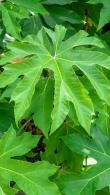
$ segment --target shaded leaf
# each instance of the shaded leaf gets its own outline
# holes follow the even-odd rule
[[[103,4],[103,6],[100,13],[100,17],[99,21],[98,30],[104,26],[105,24],[109,22],[110,18],[109,10],[110,2],[109,0],[89,0],[88,3],[93,4]]]
[[[62,192],[68,195],[73,194],[73,195],[78,194],[84,195],[85,194],[94,194],[96,191],[101,189],[109,185],[110,185],[109,176],[110,178],[110,152],[109,148],[110,142],[109,137],[108,137],[103,134],[99,130],[95,128],[92,132],[92,138],[90,138],[84,135],[83,136],[77,133],[71,134],[66,136],[62,138],[64,142],[71,150],[83,155],[95,158],[97,160],[97,164],[93,166],[86,171],[81,174],[78,175],[73,173],[69,173],[62,176],[60,178],[58,183]]]

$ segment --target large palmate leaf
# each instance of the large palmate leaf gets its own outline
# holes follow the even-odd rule
[[[54,104],[51,117],[52,117],[51,133],[55,131],[62,123],[68,114],[69,112],[69,102],[71,102],[75,109],[79,123],[89,132],[91,124],[91,115],[94,110],[92,102],[89,96],[89,92],[85,88],[79,79],[75,71],[76,67],[82,71],[84,75],[86,75],[92,84],[100,98],[109,104],[110,89],[109,85],[110,81],[106,77],[103,72],[98,69],[100,68],[95,66],[98,64],[109,69],[109,65],[110,59],[108,55],[101,52],[95,51],[96,50],[91,51],[84,47],[80,50],[75,48],[82,45],[93,45],[97,47],[104,48],[103,44],[100,40],[95,37],[89,37],[87,33],[83,31],[80,31],[73,36],[68,39],[64,41],[66,30],[63,26],[56,26],[55,32],[51,31],[47,29],[42,29],[38,34],[36,38],[31,37],[27,37],[23,42],[12,42],[7,44],[7,48],[16,54],[18,53],[25,57],[19,62],[12,64],[8,64],[4,66],[4,70],[0,77],[0,87],[2,88],[14,82],[18,77],[22,75],[20,80],[14,90],[11,96],[11,100],[14,100],[15,104],[15,117],[17,122],[21,119],[25,112],[29,107],[33,96],[35,91],[35,87],[40,78],[43,69],[49,68],[51,76],[54,72],[55,83]],[[15,60],[11,54],[8,60],[7,56],[5,62],[5,55],[1,60],[1,64],[4,60],[5,63]],[[87,68],[86,70],[86,66],[91,68],[91,71]],[[92,68],[94,65],[94,71]],[[96,80],[96,74],[98,75]]]
[[[109,9],[110,5],[110,0],[0,0],[0,195],[19,195],[23,194],[30,195],[110,195],[110,46],[110,13]]]
[[[59,180],[59,185],[63,193],[69,195],[73,194],[74,195],[78,195],[91,194],[91,195],[95,194],[96,190],[99,190],[105,187],[110,185],[110,148],[109,150],[110,143],[110,139],[99,131],[99,130],[95,128],[92,133],[92,137],[90,138],[86,136],[76,133],[68,135],[62,138],[64,142],[70,149],[71,150],[76,152],[85,156],[91,157],[97,160],[97,164],[93,166],[86,171],[81,174],[76,174],[72,173],[63,175]]]
[[[106,23],[110,21],[110,16],[109,12],[110,2],[109,0],[89,0],[88,3],[93,4],[103,4],[103,7],[101,9],[99,22],[98,29],[102,28]]]
[[[42,195],[53,194],[57,195],[60,194],[58,190],[56,185],[48,180],[48,178],[56,172],[57,168],[56,166],[52,165],[45,161],[43,162],[30,163],[25,161],[19,160],[13,158],[11,157],[20,156],[26,154],[31,149],[36,146],[39,140],[39,136],[33,136],[29,133],[25,133],[20,136],[16,136],[16,131],[12,128],[10,128],[4,135],[0,141],[0,186],[1,194],[13,194],[15,190],[15,192],[20,191],[17,189],[12,189],[9,187],[9,182],[12,181],[16,182],[17,186],[23,191],[27,194],[31,195],[35,194]],[[10,192],[12,191],[13,193]]]

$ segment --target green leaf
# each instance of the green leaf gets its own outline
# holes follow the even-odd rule
[[[13,92],[11,97],[11,101],[15,101],[16,102],[15,107],[16,122],[20,121],[19,120],[23,115],[28,108],[31,102],[32,97],[34,94],[35,90],[35,86],[39,79],[41,74],[42,69],[39,67],[34,67],[33,70],[32,70],[28,73],[26,73],[26,75],[24,79],[19,82]],[[32,61],[34,62],[32,63],[36,65],[36,61]],[[37,73],[34,77],[33,75],[36,70],[36,74]],[[27,87],[28,85],[28,89]]]
[[[49,14],[50,15],[44,15],[43,17],[46,23],[53,27],[55,27],[56,24],[61,24],[65,25],[66,22],[69,22],[71,24],[79,24],[83,23],[83,18],[79,15],[73,10],[67,9],[62,6],[63,7],[60,7],[56,5],[47,5],[46,9],[48,10]]]
[[[12,10],[4,4],[2,4],[1,7],[3,22],[4,24],[8,33],[12,35],[17,39],[20,39],[20,31],[21,31],[19,23],[18,23],[15,15],[14,14],[13,10]]]
[[[26,0],[18,0],[20,1],[16,0],[10,0],[11,2],[21,7],[23,7],[30,11],[32,11],[36,13],[40,13],[44,14],[48,12],[46,10],[40,2],[40,0],[32,0],[34,1]]]
[[[29,133],[24,133],[24,134],[20,136],[16,136],[16,133],[14,129],[12,128],[10,128],[4,135],[0,141],[0,149],[1,147],[0,154],[0,159],[6,159],[4,158],[9,159],[11,157],[24,155],[25,154],[30,151],[31,148],[35,147],[38,142],[40,137],[33,136]]]
[[[14,113],[13,106],[5,102],[0,102],[0,137],[4,131],[5,132],[9,128],[11,124],[15,125],[14,118]]]
[[[91,122],[90,117],[91,119],[91,114],[93,111],[92,103],[90,99],[86,90],[80,82],[74,73],[71,68],[67,67],[68,66],[63,67],[63,63],[58,63],[60,64],[56,64],[56,67],[54,66],[56,69],[54,70],[55,74],[56,72],[55,79],[57,82],[56,74],[60,80],[62,89],[59,90],[61,94],[62,95],[56,94],[55,95],[54,106],[52,120],[53,118],[52,128],[51,132],[52,131],[53,133],[54,129],[57,129],[59,124],[61,125],[69,111],[69,106],[67,103],[67,101],[71,101],[74,105],[78,119],[81,125],[89,132],[89,127],[90,129]],[[56,83],[56,90],[58,94],[58,83]],[[62,121],[58,121],[59,118]],[[56,98],[60,98],[60,100],[58,99]],[[58,104],[59,102],[60,104],[60,105]],[[60,116],[57,115],[59,114]],[[86,121],[85,119],[86,117]],[[72,90],[73,89],[75,90]]]
[[[0,99],[3,101],[4,99],[12,97],[11,96],[13,91],[17,85],[20,80],[19,78],[14,82],[12,83],[7,87],[6,88],[3,92]]]
[[[20,80],[20,81],[17,85],[12,94],[11,98],[12,102],[13,100],[16,101],[15,108],[15,113],[16,123],[20,119],[28,108],[31,102],[32,97],[35,91],[35,86],[39,79],[42,72],[43,65],[45,65],[45,63],[41,65],[39,63],[36,59],[37,58],[31,58],[33,59],[25,60],[24,61],[14,64],[12,64],[5,66],[5,69],[8,68],[8,72],[7,70],[5,75],[5,71],[3,75],[1,75],[1,81],[2,79],[1,85],[2,87],[10,84],[15,81],[17,77],[24,74],[25,75],[24,79]],[[12,78],[11,76],[10,78],[9,74],[13,74]],[[34,72],[38,73],[34,75],[34,78],[33,75]],[[28,84],[28,88],[26,87]],[[37,64],[38,62],[38,66]],[[21,67],[22,65],[22,69]],[[6,79],[7,78],[9,79]]]
[[[110,89],[110,82],[100,70],[95,66],[90,66],[81,64],[81,65],[78,66],[82,71],[87,76],[91,83],[93,85],[97,92],[100,98],[105,101],[108,105],[110,104],[109,100],[110,98],[110,94],[108,92]]]
[[[28,151],[34,147],[35,147],[39,140],[39,136],[33,136],[29,133],[25,133],[20,136],[15,137],[17,136],[13,128],[10,128],[8,132],[6,132],[0,141],[0,149],[1,147],[0,154],[0,178],[2,182],[0,182],[2,190],[3,191],[5,191],[4,186],[7,186],[7,189],[10,181],[14,181],[22,191],[24,191],[27,195],[30,194],[30,195],[34,193],[39,195],[44,194],[44,195],[51,194],[56,194],[54,195],[60,194],[57,187],[54,183],[50,182],[48,178],[56,172],[57,168],[56,166],[52,165],[45,161],[43,162],[37,162],[32,164],[28,162],[20,160],[15,160],[14,157],[23,155],[28,152]]]
[[[110,100],[110,43],[109,38],[110,21],[109,10],[110,4],[109,0],[9,0],[1,0],[0,3],[0,194],[5,195],[21,194],[34,195],[105,195],[110,194]]]
[[[50,162],[51,163],[55,163],[57,165],[61,164],[61,168],[58,173],[59,174],[61,169],[61,173],[63,171],[67,171],[69,170],[77,172],[77,171],[81,171],[82,168],[83,158],[82,156],[72,152],[62,141],[61,138],[62,135],[65,135],[73,130],[70,125],[69,126],[70,121],[66,119],[65,123],[63,123],[63,124],[59,130],[60,131],[57,131],[50,136],[49,137],[45,142],[46,146],[45,150],[42,154],[41,156],[42,160],[46,160]]]
[[[110,185],[110,179],[109,181],[110,173],[110,152],[109,148],[110,142],[110,138],[101,133],[98,129],[94,128],[92,132],[92,137],[90,138],[87,136],[76,133],[68,135],[62,138],[64,142],[71,150],[76,152],[85,156],[92,157],[97,160],[97,164],[91,167],[86,171],[78,175],[72,174],[70,173],[66,174],[59,179],[59,185],[63,193],[68,194],[66,195],[74,194],[72,195],[79,194],[83,195],[86,194],[93,194],[98,190]]]
[[[69,4],[73,2],[77,2],[77,0],[59,0],[61,1],[56,0],[50,1],[52,0],[47,0],[43,3],[48,4],[55,4],[62,5]]]
[[[52,79],[44,79],[44,81],[40,82],[37,88],[36,87],[36,92],[34,96],[32,101],[32,105],[30,106],[32,110],[32,113],[34,113],[33,117],[35,125],[39,127],[40,130],[41,128],[46,137],[48,137],[48,133],[50,129],[51,125],[51,113],[53,105],[53,97],[54,87],[54,83]],[[39,89],[40,87],[40,91]]]
[[[91,124],[91,117],[94,110],[92,102],[89,96],[89,91],[87,91],[77,76],[75,72],[76,66],[83,71],[84,75],[86,75],[92,83],[101,99],[105,100],[108,104],[109,100],[109,81],[103,73],[98,66],[96,69],[95,65],[97,64],[106,68],[109,69],[109,65],[110,59],[108,55],[101,52],[97,51],[99,49],[93,50],[85,48],[83,45],[92,45],[95,47],[99,47],[103,49],[105,47],[102,41],[95,37],[89,37],[87,32],[80,31],[73,36],[66,40],[64,40],[66,32],[65,28],[61,26],[56,26],[55,32],[48,29],[44,28],[40,31],[37,36],[32,37],[25,39],[21,43],[16,41],[8,44],[7,47],[13,52],[18,53],[18,52],[25,56],[23,61],[12,64],[8,64],[4,66],[4,70],[0,77],[0,87],[4,87],[10,84],[15,81],[18,77],[22,75],[21,79],[18,83],[11,96],[11,100],[14,100],[15,104],[15,117],[17,123],[22,117],[26,111],[29,107],[33,96],[35,92],[35,87],[40,78],[42,72],[45,67],[50,71],[52,76],[54,72],[55,83],[54,104],[53,112],[51,109],[52,117],[51,134],[62,124],[69,112],[69,102],[71,102],[74,106],[78,120],[82,127],[89,133]],[[81,69],[84,68],[84,64],[88,64],[95,67],[94,73],[89,72]],[[37,121],[37,123],[41,124],[40,117]],[[98,76],[96,81],[95,75],[97,71]],[[82,45],[82,49],[81,51],[77,49]],[[13,73],[12,77],[8,76]],[[42,126],[43,131],[44,127]],[[32,57],[29,56],[32,55]]]
[[[88,3],[93,4],[103,4],[103,7],[101,8],[100,17],[99,21],[98,30],[102,28],[105,24],[109,22],[110,18],[109,10],[110,2],[109,0],[89,0]]]

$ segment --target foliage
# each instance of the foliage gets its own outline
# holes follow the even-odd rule
[[[110,186],[110,101],[110,30],[110,17],[109,10],[110,4],[109,0],[25,0],[2,0],[0,3],[0,138],[0,194],[15,194],[21,191],[30,195],[56,195],[60,194],[71,195],[87,195],[110,194],[109,186]],[[89,157],[95,160],[96,164],[88,164]]]
[[[64,142],[71,150],[81,154],[85,156],[89,156],[94,158],[98,161],[97,165],[89,169],[85,172],[80,175],[76,175],[69,173],[64,176],[63,175],[63,180],[61,177],[61,188],[63,185],[63,191],[67,193],[68,194],[94,194],[96,190],[98,190],[103,187],[103,188],[109,185],[110,185],[109,176],[110,178],[110,165],[109,167],[110,161],[110,152],[109,150],[110,140],[107,136],[102,134],[98,129],[94,128],[93,127],[92,138],[92,139],[88,137],[83,135],[79,135],[78,133],[71,134],[66,136],[62,138]]]
[[[55,173],[56,169],[58,168],[53,165],[48,164],[50,163],[44,161],[37,163],[32,164],[28,162],[16,159],[14,159],[11,157],[20,156],[26,153],[33,147],[38,143],[39,137],[33,136],[29,133],[25,133],[20,136],[16,136],[16,132],[12,129],[14,128],[10,128],[7,133],[6,132],[1,140],[0,145],[1,150],[0,153],[0,165],[1,185],[1,194],[7,193],[5,194],[11,193],[18,191],[19,188],[23,190],[27,194],[47,194],[47,190],[49,195],[50,194],[59,194],[58,190],[55,184],[53,184],[49,182],[48,177]],[[14,188],[10,189],[7,185],[10,181],[15,181],[17,186],[13,189]]]

